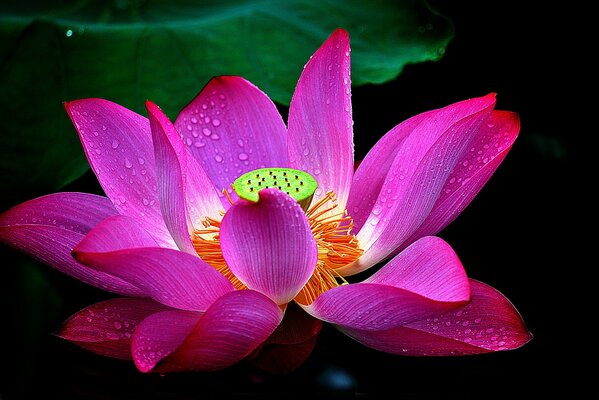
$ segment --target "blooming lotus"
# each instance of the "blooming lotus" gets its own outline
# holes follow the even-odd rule
[[[105,356],[132,358],[140,371],[213,370],[227,367],[251,355],[260,366],[269,356],[267,344],[288,345],[299,352],[296,365],[310,353],[322,320],[373,349],[410,356],[472,354],[515,349],[531,339],[518,312],[500,292],[467,276],[459,259],[447,243],[435,236],[466,207],[504,159],[519,132],[519,122],[515,113],[495,110],[495,95],[471,99],[414,116],[386,133],[354,171],[350,84],[350,53],[348,32],[337,29],[306,64],[291,101],[287,127],[269,97],[240,76],[214,77],[173,123],[153,102],[146,102],[148,119],[105,99],[86,99],[65,103],[93,170],[107,197],[81,193],[56,193],[21,204],[0,215],[1,240],[88,284],[124,296],[87,307],[69,319],[58,335]],[[363,282],[349,283],[349,277],[388,259],[392,260]]]

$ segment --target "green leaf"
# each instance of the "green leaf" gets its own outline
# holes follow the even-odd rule
[[[82,175],[87,166],[76,135],[62,107],[62,101],[88,97],[106,98],[142,113],[144,101],[150,99],[160,104],[173,118],[183,106],[192,99],[213,75],[241,75],[255,83],[275,101],[288,105],[297,80],[306,61],[335,28],[342,27],[349,31],[352,40],[353,84],[380,83],[396,78],[405,64],[439,59],[453,33],[452,25],[447,19],[431,11],[423,1],[409,0],[307,0],[269,1],[213,0],[199,3],[189,0],[159,0],[65,1],[60,3],[39,0],[33,1],[4,2],[0,7],[0,86],[4,89],[0,101],[0,171],[3,177],[0,190],[7,194],[2,203],[13,203],[35,195],[51,192]]]

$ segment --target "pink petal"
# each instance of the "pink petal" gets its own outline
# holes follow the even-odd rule
[[[234,289],[232,284],[222,275],[199,258],[176,250],[161,248],[134,248],[120,250],[117,243],[114,251],[109,251],[103,246],[98,246],[99,240],[95,239],[96,235],[86,237],[72,252],[77,260],[92,268],[118,277],[140,288],[145,295],[165,305],[180,309],[199,311],[206,310],[217,298]]]
[[[367,331],[342,328],[343,332],[362,343],[375,349],[391,353],[418,356],[442,356],[474,354],[516,349],[531,340],[532,336],[525,326],[519,313],[503,295],[488,285],[471,279],[472,299],[470,303],[458,309],[428,317],[394,329],[379,331]]]
[[[140,296],[144,293],[133,285],[118,278],[87,267],[77,262],[71,255],[73,249],[90,229],[104,219],[117,213],[109,199],[104,197],[80,193],[58,193],[41,197],[18,205],[0,215],[0,241],[28,254],[58,270],[81,281],[104,290],[128,296]]]
[[[144,372],[155,371],[212,371],[228,367],[243,359],[264,341],[275,329],[282,319],[282,313],[278,306],[265,296],[253,290],[243,290],[228,293],[220,298],[203,314],[178,311],[160,314],[143,321],[135,332],[132,344],[133,357],[137,367]]]
[[[311,304],[302,307],[313,316],[329,323],[360,330],[384,330],[404,325],[428,316],[456,308],[465,302],[446,302],[436,301],[410,291],[389,285],[363,282],[359,283],[344,285],[331,289],[321,295]]]
[[[87,158],[102,187],[119,213],[136,219],[154,236],[161,246],[176,247],[164,223],[160,210],[158,199],[154,156],[149,123],[147,119],[119,105],[103,99],[86,99],[65,103],[65,107],[79,134]]]
[[[187,175],[187,150],[175,128],[166,115],[153,103],[147,100],[146,105],[149,115],[155,154],[158,191],[160,206],[165,223],[180,250],[196,255],[190,236],[193,229],[186,202],[186,180],[190,178]],[[218,205],[213,211],[214,216],[218,215],[220,201],[214,192]]]
[[[454,220],[474,198],[489,179],[504,159],[516,139],[520,129],[520,123],[517,114],[504,111],[493,111],[472,142],[470,150],[462,157],[449,176],[441,193],[428,217],[407,242],[407,243],[420,237],[437,233]]]
[[[314,197],[314,202],[321,198],[330,190],[336,193],[340,209],[345,209],[353,174],[353,133],[352,124],[349,35],[344,29],[336,29],[307,63],[298,83],[290,105],[289,114],[288,150],[290,166],[308,172],[314,176],[319,185]]]
[[[315,268],[317,259],[317,247],[305,214],[295,199],[276,189],[263,189],[260,193],[260,200],[256,203],[245,201],[239,201],[230,208],[223,218],[220,229],[221,246],[223,255],[231,271],[241,281],[250,288],[265,294],[278,304],[285,304],[296,296],[311,276]]]
[[[354,222],[353,232],[359,232],[369,216],[385,182],[385,178],[395,158],[405,139],[424,121],[430,118],[437,111],[429,111],[415,116],[397,125],[380,139],[359,164],[353,178],[350,194],[348,199],[347,208]]]
[[[450,246],[440,238],[434,237],[424,237],[411,245],[364,282],[384,284],[404,289],[421,295],[433,300],[451,302],[467,302],[470,298],[470,288],[466,273],[458,257]]]
[[[346,274],[355,274],[381,261],[407,241],[428,216],[437,200],[450,173],[467,151],[481,126],[490,114],[495,103],[495,95],[482,97],[457,103],[431,114],[432,118],[424,120],[403,142],[385,178],[384,184],[368,218],[356,236],[365,252],[363,256],[346,269]]]
[[[105,356],[128,360],[132,359],[131,354],[131,338],[138,324],[148,316],[166,309],[163,305],[147,299],[118,298],[97,303],[87,307],[70,317],[59,330],[57,336],[72,342],[92,352]]]
[[[158,247],[151,234],[144,229],[136,220],[130,217],[122,215],[116,215],[107,218],[96,225],[80,242],[76,247],[76,252],[105,252],[135,248]]]
[[[204,169],[218,190],[225,188],[229,189],[234,180],[245,172],[264,167],[287,167],[286,140],[286,128],[281,116],[270,99],[254,85],[242,78],[234,76],[214,77],[199,94],[180,114],[175,123],[177,130],[183,135],[183,139],[196,159]]]

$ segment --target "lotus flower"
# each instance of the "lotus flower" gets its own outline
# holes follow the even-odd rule
[[[14,207],[0,216],[1,241],[28,253],[59,270],[93,286],[126,296],[93,305],[72,316],[61,329],[58,335],[97,353],[120,358],[132,358],[141,371],[213,370],[225,368],[251,355],[260,366],[272,357],[272,345],[298,345],[297,365],[310,352],[322,320],[331,323],[348,335],[374,349],[411,356],[471,354],[518,348],[531,338],[514,306],[494,288],[470,279],[450,245],[434,235],[451,222],[466,207],[504,159],[520,129],[515,113],[494,110],[495,95],[467,100],[415,116],[396,126],[375,145],[354,173],[350,85],[350,52],[348,32],[337,29],[306,64],[292,99],[287,127],[268,96],[243,78],[231,76],[214,77],[173,123],[155,104],[147,102],[148,119],[107,100],[85,99],[64,104],[79,134],[86,155],[107,197],[78,193],[56,193]],[[346,278],[388,259],[392,260],[363,282],[349,284]]]

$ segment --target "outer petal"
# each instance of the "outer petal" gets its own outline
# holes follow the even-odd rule
[[[364,282],[383,284],[401,288],[419,294],[436,301],[468,301],[470,297],[470,289],[466,273],[458,257],[450,246],[440,238],[434,237],[424,237],[411,245],[388,263]]]
[[[154,103],[147,101],[146,106],[148,110],[156,160],[158,191],[160,206],[166,226],[180,249],[191,254],[196,254],[190,235],[193,228],[186,201],[187,189],[187,181],[195,178],[187,176],[188,152],[177,131],[168,118]],[[205,199],[201,198],[191,200],[199,200],[201,204],[196,204],[197,210],[205,212],[203,216],[195,217],[199,219],[209,216],[217,216],[221,203],[212,184],[205,174],[196,182],[204,185],[201,195],[205,193]]]
[[[163,221],[158,200],[154,155],[149,124],[147,119],[119,105],[103,99],[85,99],[65,103],[65,107],[79,134],[87,158],[102,187],[120,214],[131,216],[140,222],[155,238],[163,247],[176,247]]]
[[[473,139],[483,123],[489,116],[495,103],[495,95],[465,101],[449,106],[432,114],[434,118],[424,120],[402,144],[385,179],[382,189],[370,214],[357,236],[365,251],[364,255],[345,270],[346,274],[357,273],[381,261],[406,242],[425,220],[436,202],[451,171],[468,150]]]
[[[96,287],[115,293],[131,296],[137,296],[144,295],[142,291],[133,285],[118,278],[89,268],[77,262],[71,255],[71,251],[90,229],[104,219],[115,214],[116,211],[108,198],[84,193],[59,193],[41,197],[18,205],[0,215],[0,240],[20,250],[30,254],[37,259],[70,276]]]
[[[415,116],[399,124],[382,137],[368,153],[360,163],[353,178],[350,194],[348,199],[347,208],[354,222],[354,232],[359,232],[369,216],[385,182],[385,178],[396,156],[404,141],[422,122],[433,117],[435,111],[429,111]]]
[[[295,199],[276,189],[265,189],[260,192],[260,200],[256,203],[239,201],[230,208],[223,218],[220,229],[220,234],[222,253],[232,273],[248,287],[266,294],[278,304],[284,304],[293,299],[312,275],[317,261],[317,246],[304,212]]]
[[[88,350],[105,356],[123,359],[131,359],[131,338],[136,328],[141,321],[152,314],[166,310],[165,306],[148,299],[117,298],[97,303],[87,307],[70,317],[59,330],[57,336],[70,341]]]
[[[438,314],[455,308],[465,302],[441,302],[432,300],[425,297],[403,289],[381,284],[365,283],[357,283],[355,284],[343,285],[332,289],[319,296],[311,305],[303,306],[305,310],[313,316],[327,322],[345,327],[362,330],[384,330],[410,323],[434,314]]]
[[[384,330],[407,324],[432,314],[438,314],[462,305],[470,299],[469,283],[462,265],[450,246],[439,238],[427,237],[415,243],[386,265],[369,279],[362,283],[344,285],[330,290],[322,294],[310,305],[303,308],[316,317],[335,324],[359,330]]]
[[[510,302],[501,293],[487,285],[471,279],[472,299],[470,303],[456,310],[431,316],[399,328],[381,331],[364,331],[342,328],[343,332],[362,343],[375,349],[391,353],[416,356],[443,356],[484,353],[518,348],[531,340],[532,336],[525,326],[520,315]]]
[[[89,232],[76,247],[76,251],[99,252],[104,252],[134,248],[158,247],[151,234],[144,229],[137,221],[127,216],[121,215],[116,215],[107,218],[99,223],[92,229]]]
[[[287,167],[286,140],[286,130],[284,122],[271,100],[254,85],[242,78],[233,76],[214,77],[193,101],[182,110],[175,123],[176,128],[183,136],[183,140],[219,190],[225,188],[229,189],[233,181],[245,172],[264,167]]]
[[[457,164],[449,176],[440,195],[428,217],[406,243],[426,235],[435,234],[443,229],[456,218],[473,199],[490,178],[508,153],[517,137],[520,129],[520,123],[517,114],[504,111],[494,111],[479,131],[469,150]]]
[[[203,314],[178,311],[158,314],[149,318],[140,324],[134,335],[132,346],[133,357],[137,367],[143,372],[156,371],[210,371],[225,368],[238,362],[249,354],[273,332],[282,319],[282,312],[278,306],[265,296],[252,290],[230,292],[220,298]]]
[[[345,208],[353,174],[353,139],[350,79],[350,57],[349,36],[347,32],[337,28],[307,63],[298,83],[290,105],[289,114],[289,142],[288,146],[289,162],[291,167],[307,171],[315,177],[319,185],[314,198],[316,202],[329,190],[335,191],[341,209]]]
[[[233,289],[232,284],[223,276],[203,261],[199,257],[171,249],[157,248],[139,248],[121,249],[120,244],[98,238],[107,230],[101,226],[98,231],[92,231],[73,251],[74,256],[81,262],[93,268],[116,276],[139,287],[148,296],[163,304],[176,308],[190,310],[204,310],[219,297]],[[136,230],[135,226],[131,223],[130,230]],[[114,249],[109,248],[114,243]]]

